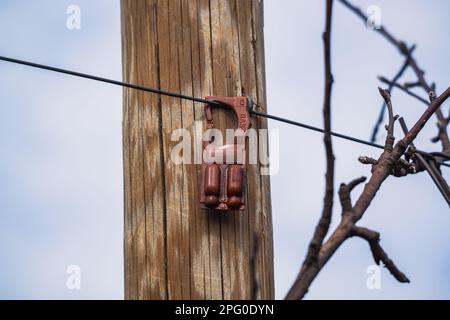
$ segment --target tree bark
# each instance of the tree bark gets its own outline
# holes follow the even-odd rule
[[[171,149],[180,142],[170,140],[174,129],[187,128],[195,137],[194,120],[204,121],[202,104],[125,89],[124,94],[123,127],[125,197],[125,299],[250,299],[257,284],[256,299],[274,299],[272,225],[269,177],[260,175],[260,165],[248,165],[248,190],[247,209],[243,212],[217,213],[199,209],[199,165],[190,164],[176,165],[170,159]],[[257,99],[258,111],[264,112],[266,108],[263,31],[263,3],[257,0],[122,0],[123,78],[128,82],[199,97],[249,95]],[[231,113],[215,110],[215,122],[220,129],[237,128],[236,121]],[[267,128],[266,120],[253,119],[252,128]],[[259,248],[255,256],[252,251],[254,247]],[[258,245],[254,246],[253,240],[258,239]]]

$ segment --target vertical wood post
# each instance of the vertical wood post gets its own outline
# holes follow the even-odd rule
[[[203,105],[126,89],[124,95],[123,129],[125,197],[125,298],[130,299],[251,299],[254,279],[258,282],[257,299],[274,299],[272,225],[269,177],[260,175],[260,165],[248,165],[248,191],[247,208],[245,212],[217,213],[201,210],[199,206],[199,165],[175,165],[170,156],[172,149],[179,141],[171,142],[173,129],[187,128],[195,138],[194,121],[204,121]],[[200,97],[252,95],[258,104],[258,111],[264,112],[266,107],[263,31],[263,2],[259,0],[122,0],[123,75],[124,81]],[[215,121],[220,129],[237,128],[233,114],[215,110]],[[254,232],[259,236],[258,248],[253,269],[251,262]],[[267,128],[266,120],[253,119],[253,128]]]

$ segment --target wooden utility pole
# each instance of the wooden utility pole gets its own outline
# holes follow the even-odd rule
[[[171,150],[179,141],[171,142],[172,130],[186,128],[195,136],[194,121],[204,121],[203,105],[128,89],[124,93],[123,131],[125,196],[125,298],[130,299],[251,299],[255,281],[258,285],[257,299],[274,299],[272,225],[269,177],[260,175],[260,165],[248,165],[248,195],[246,212],[218,213],[199,209],[199,165],[175,165],[170,158]],[[254,97],[258,104],[258,111],[264,112],[266,107],[263,31],[263,2],[259,0],[122,0],[123,72],[125,81],[142,85],[199,97],[214,96],[240,96],[244,94]],[[220,129],[238,128],[231,112],[215,111],[215,122]],[[253,119],[252,128],[267,128],[266,120]],[[254,233],[258,236],[258,252],[253,253]]]

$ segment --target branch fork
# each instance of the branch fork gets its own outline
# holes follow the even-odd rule
[[[380,244],[380,233],[364,228],[355,226],[352,230],[351,236],[360,238],[367,241],[370,247],[374,260],[377,265],[383,264],[387,268],[397,281],[401,283],[410,283],[410,281],[406,275],[401,271],[398,268],[395,263],[391,260],[387,254],[383,249]]]
[[[353,237],[361,238],[368,242],[373,257],[378,266],[382,263],[400,283],[409,283],[409,279],[399,269],[380,245],[380,233],[356,225],[363,217],[385,180],[391,175],[402,176],[419,171],[414,162],[402,159],[407,151],[430,118],[435,114],[441,124],[443,119],[448,122],[440,109],[442,105],[450,96],[450,87],[439,96],[430,95],[430,103],[426,102],[427,106],[426,110],[411,129],[407,131],[404,137],[395,144],[394,125],[398,118],[393,112],[390,91],[383,89],[379,89],[380,93],[385,101],[389,115],[389,121],[386,127],[387,135],[384,151],[378,159],[367,157],[360,157],[359,161],[365,164],[372,165],[371,175],[356,202],[352,204],[351,193],[355,187],[367,181],[365,177],[357,179],[347,184],[342,184],[339,189],[339,197],[342,208],[342,215],[340,223],[325,242],[330,227],[333,202],[334,158],[332,151],[330,128],[330,106],[332,82],[331,70],[330,41],[333,0],[327,0],[326,30],[324,38],[325,48],[326,83],[324,112],[325,126],[325,143],[327,154],[327,172],[325,200],[321,218],[317,226],[306,257],[297,277],[286,298],[292,300],[302,299],[308,291],[312,283],[326,264],[345,241]],[[388,41],[396,46],[402,54],[407,56],[409,65],[416,74],[420,85],[427,93],[434,91],[433,87],[427,83],[424,77],[424,73],[412,56],[408,47],[404,42],[396,40],[384,27],[378,30]],[[359,9],[350,4],[347,0],[338,0],[366,22],[368,17]],[[450,153],[450,143],[447,132],[443,130],[440,134],[444,154]],[[422,156],[418,151],[417,156]]]

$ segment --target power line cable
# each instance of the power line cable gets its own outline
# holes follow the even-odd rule
[[[160,95],[212,105],[216,107],[223,108],[222,104],[213,100],[209,100],[162,90],[128,83],[92,75],[55,67],[7,57],[3,56],[0,56],[0,60],[16,64],[28,66],[34,68],[45,70],[77,77],[101,82],[123,87]],[[303,123],[268,114],[250,110],[250,113],[258,117],[262,117],[281,122],[316,132],[325,133],[324,129],[316,127]],[[384,146],[347,135],[341,134],[342,133],[331,132],[331,135],[346,140],[380,149],[384,149]],[[420,151],[416,151],[427,157],[432,157],[432,155]],[[443,162],[437,162],[441,165],[448,167],[450,167],[450,165]]]
[[[166,91],[154,88],[146,87],[142,86],[119,81],[100,77],[78,72],[73,71],[50,66],[12,58],[0,56],[0,60],[8,62],[45,70],[78,77],[92,80],[110,84],[142,91],[186,100],[208,104],[212,105],[216,107],[224,107],[221,103],[209,100],[185,95]]]
[[[252,114],[262,117],[268,118],[277,121],[289,124],[295,126],[300,127],[305,129],[322,133],[326,133],[324,129],[316,127],[306,124],[287,119],[272,115],[258,112],[252,110]],[[380,149],[384,149],[384,146],[374,143],[357,138],[350,136],[334,132],[331,132],[331,135],[336,137],[357,143],[373,147]]]
[[[316,127],[306,124],[287,119],[272,115],[253,111],[252,113],[255,115],[267,118],[299,127],[316,132],[325,133],[324,129]],[[364,140],[347,135],[341,134],[342,133],[331,132],[330,134],[335,137],[339,138],[360,144],[369,146],[380,149],[385,149],[385,147],[381,145]],[[416,152],[427,158],[435,159],[435,155],[425,152],[416,149]],[[436,160],[437,163],[441,165],[446,167],[450,167],[450,164],[440,161]]]

